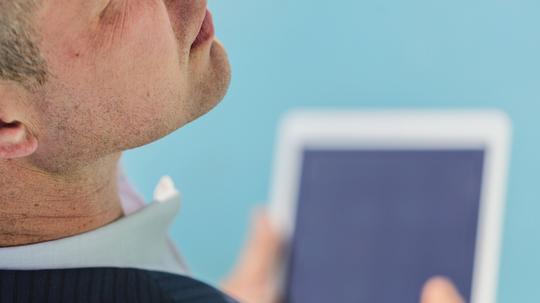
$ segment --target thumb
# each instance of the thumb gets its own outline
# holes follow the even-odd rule
[[[252,291],[262,288],[268,288],[273,282],[275,271],[281,259],[282,245],[282,240],[278,233],[272,224],[268,214],[265,209],[257,209],[254,213],[252,218],[251,229],[247,242],[235,268],[233,270],[231,275],[222,284],[224,289],[233,294],[236,293],[244,292],[248,289]],[[240,298],[243,295],[238,294]]]
[[[425,285],[422,294],[421,299],[421,303],[464,303],[464,301],[461,297],[459,293],[452,283],[452,282],[445,278],[441,277],[436,277],[429,280]]]

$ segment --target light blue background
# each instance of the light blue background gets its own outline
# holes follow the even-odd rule
[[[244,240],[252,207],[267,198],[273,153],[276,126],[281,115],[290,108],[301,106],[334,107],[438,107],[496,107],[507,111],[514,121],[515,135],[502,261],[499,302],[540,302],[539,276],[540,272],[540,180],[540,146],[538,142],[540,127],[540,0],[380,0],[376,1],[354,0],[331,1],[309,0],[238,0],[210,2],[219,36],[228,48],[235,76],[229,94],[220,107],[196,122],[156,144],[126,154],[124,162],[136,186],[149,199],[155,184],[162,174],[171,174],[183,192],[184,206],[171,234],[182,249],[195,273],[208,281],[216,282],[229,271]]]

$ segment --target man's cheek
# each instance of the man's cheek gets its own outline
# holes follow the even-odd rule
[[[162,57],[164,59],[175,55],[181,47],[176,39],[169,22],[166,16],[160,15],[152,18],[141,20],[134,24],[126,36],[126,40],[123,47],[133,51],[133,60],[146,61],[152,61],[153,58],[158,57]]]

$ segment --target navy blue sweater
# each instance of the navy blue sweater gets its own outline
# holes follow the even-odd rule
[[[39,270],[34,271],[0,270],[0,303],[148,303],[161,302],[174,303],[237,303],[221,292],[208,285],[188,277],[159,272],[136,269],[102,268],[89,268],[85,269]]]

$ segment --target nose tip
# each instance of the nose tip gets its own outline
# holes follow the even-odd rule
[[[164,0],[166,5],[171,23],[176,36],[179,41],[183,41],[186,43],[193,43],[199,32],[204,19],[205,19],[207,8],[207,0]]]

